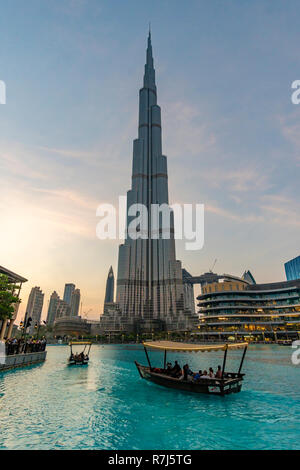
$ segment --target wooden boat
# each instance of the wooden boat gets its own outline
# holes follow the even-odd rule
[[[184,391],[217,395],[225,395],[240,392],[242,387],[244,376],[241,372],[248,345],[247,342],[240,343],[195,345],[195,344],[166,341],[143,342],[148,366],[144,366],[135,361],[135,363],[141,377],[154,383],[166,387]],[[205,352],[220,351],[224,351],[222,374],[221,378],[205,378],[201,377],[197,380],[184,380],[182,375],[180,378],[172,377],[166,369],[167,351],[186,352]],[[238,372],[229,372],[225,370],[226,364],[227,354],[230,349],[243,349],[243,352]],[[164,367],[160,369],[152,367],[148,353],[147,348],[164,351]]]
[[[70,356],[68,361],[68,365],[71,366],[79,366],[88,365],[89,361],[89,356],[92,343],[90,342],[71,342],[69,343],[70,349]],[[83,345],[84,347],[83,351],[82,352],[78,354],[74,354],[73,351],[73,346],[77,346],[79,345]]]

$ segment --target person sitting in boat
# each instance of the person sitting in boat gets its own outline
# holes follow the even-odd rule
[[[202,374],[201,379],[209,379],[210,378],[207,372],[207,370],[204,370],[203,375]]]
[[[222,377],[222,370],[220,365],[219,365],[216,372],[215,377],[216,378],[217,378],[221,379]]]
[[[193,381],[195,382],[199,381],[199,380],[201,377],[203,373],[202,370],[198,370],[200,371],[194,374],[193,375]]]
[[[167,364],[166,374],[170,375],[172,372],[172,365],[169,361]]]
[[[183,367],[183,378],[186,382],[188,379],[188,371],[189,367],[188,364],[185,364]]]
[[[182,371],[180,366],[176,360],[175,363],[175,364],[173,368],[172,369],[172,376],[177,378],[181,376],[182,375]]]
[[[208,373],[209,377],[210,378],[214,378],[215,376],[214,377],[214,372],[211,366],[209,369],[209,375]]]

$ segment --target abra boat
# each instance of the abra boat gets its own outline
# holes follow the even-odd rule
[[[143,343],[148,365],[144,366],[135,361],[136,366],[142,379],[145,379],[155,383],[155,384],[179,390],[198,393],[212,394],[221,396],[239,392],[241,391],[244,376],[241,372],[248,345],[247,342],[241,343],[196,345],[188,343],[184,343],[167,341],[154,341]],[[223,365],[221,378],[200,378],[196,380],[184,380],[183,376],[177,378],[171,376],[166,367],[167,351],[186,352],[205,352],[220,351],[224,351]],[[243,349],[243,352],[238,372],[229,372],[225,370],[226,366],[227,352],[232,349]],[[164,351],[164,368],[153,368],[150,361],[147,348]]]
[[[88,365],[89,361],[89,356],[92,343],[90,342],[71,342],[69,343],[70,349],[70,356],[68,361],[68,365],[71,366],[79,366]],[[73,346],[78,346],[83,344],[84,348],[81,353],[73,353]]]

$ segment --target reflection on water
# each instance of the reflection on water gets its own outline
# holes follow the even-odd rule
[[[241,393],[223,397],[190,394],[164,388],[140,379],[133,360],[145,363],[144,351],[137,345],[93,346],[89,367],[67,367],[68,348],[61,346],[49,346],[47,360],[44,364],[0,374],[0,448],[13,449],[229,449],[299,449],[300,380],[299,367],[291,364],[291,348],[268,345],[257,345],[249,348],[245,363],[246,379]],[[179,359],[181,365],[187,361],[194,370],[211,367],[215,369],[222,361],[222,351],[213,353],[185,354],[169,353],[168,361]],[[230,351],[227,369],[237,370],[242,351]],[[158,366],[162,364],[163,354],[159,352],[150,352],[151,361]]]

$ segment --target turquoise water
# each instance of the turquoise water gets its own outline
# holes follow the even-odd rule
[[[145,363],[144,351],[138,346],[107,345],[92,347],[90,365],[85,368],[70,368],[65,365],[69,350],[64,346],[49,346],[47,361],[43,364],[8,372],[0,375],[0,449],[9,449],[177,449],[300,449],[300,367],[291,364],[291,348],[272,345],[258,345],[250,347],[246,358],[244,371],[247,375],[241,393],[223,397],[191,394],[163,388],[140,379],[133,360]],[[216,367],[221,361],[221,353],[180,354],[170,353],[169,360],[178,358],[181,364],[187,362],[194,368]],[[228,369],[237,368],[241,351],[231,351]],[[151,360],[160,367],[163,358],[161,353],[151,352]]]

